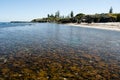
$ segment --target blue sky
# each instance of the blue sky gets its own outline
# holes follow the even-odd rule
[[[74,11],[74,14],[81,13],[90,14],[101,13],[105,13],[109,12],[110,7],[112,6],[113,8],[113,12],[120,13],[120,0],[0,0],[0,21],[6,21],[23,20],[29,20],[29,21],[33,19],[33,18],[46,17],[46,15],[49,13],[51,13],[49,14],[54,13],[59,10],[62,16],[63,15],[67,15],[72,11]]]

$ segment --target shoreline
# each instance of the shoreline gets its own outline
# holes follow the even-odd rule
[[[107,23],[90,23],[92,24],[84,23],[79,24],[77,23],[70,23],[64,25],[66,25],[79,27],[90,28],[101,29],[106,30],[119,31],[120,31],[120,22],[111,22]]]

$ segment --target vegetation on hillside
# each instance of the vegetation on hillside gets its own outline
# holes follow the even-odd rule
[[[72,11],[71,11],[69,16],[63,17],[65,16],[60,16],[60,12],[58,11],[54,14],[49,15],[51,14],[48,14],[46,18],[44,18],[38,19],[40,18],[32,20],[32,22],[48,22],[63,23],[79,23],[83,22],[90,23],[95,22],[93,23],[107,22],[120,22],[120,13],[113,13],[113,8],[111,7],[109,11],[109,13],[104,13],[98,14],[88,15],[81,13],[79,13],[74,16],[74,12]]]

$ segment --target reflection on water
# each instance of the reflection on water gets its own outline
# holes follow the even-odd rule
[[[103,30],[94,29],[86,28],[75,27],[63,25],[46,23],[40,23],[42,24],[36,23],[25,23],[21,25],[22,24],[12,23],[12,26],[9,22],[5,27],[4,24],[0,24],[0,53],[1,57],[0,60],[4,59],[5,64],[8,60],[5,59],[9,59],[11,60],[10,56],[23,57],[25,57],[28,53],[30,57],[32,55],[42,56],[43,58],[48,57],[45,59],[49,59],[51,60],[55,59],[55,61],[58,61],[64,58],[71,60],[78,65],[79,64],[81,65],[82,63],[86,64],[86,62],[82,61],[81,64],[80,63],[81,60],[73,60],[75,59],[83,59],[87,56],[87,59],[91,62],[88,58],[93,59],[93,58],[88,57],[88,55],[91,56],[96,56],[100,58],[99,60],[95,57],[94,60],[99,61],[100,59],[108,63],[112,63],[115,62],[119,67],[120,63],[120,32],[115,31]],[[55,56],[53,55],[59,55],[59,57]],[[65,59],[63,59],[63,64],[64,62]],[[79,79],[81,78],[77,78],[75,79]],[[8,27],[6,26],[11,25]],[[85,54],[87,54],[87,55],[83,55]],[[35,58],[36,60],[38,59],[36,58]],[[72,61],[71,62],[73,65]],[[14,24],[14,28],[13,26]]]
[[[75,48],[82,49],[92,54],[92,53],[100,55],[104,55],[104,53],[113,53],[117,56],[114,56],[119,59],[120,55],[120,36],[120,32],[114,31],[101,30],[93,29],[84,28],[74,27],[62,25],[55,24],[51,24],[47,23],[49,24],[40,24],[26,25],[22,26],[18,24],[18,26],[14,27],[8,27],[0,28],[0,53],[2,54],[6,54],[15,53],[20,50],[27,49],[25,48],[29,49],[29,48],[34,50],[34,48],[39,47],[43,47],[45,46],[47,51],[47,48],[51,48],[58,45],[63,45],[61,44]]]

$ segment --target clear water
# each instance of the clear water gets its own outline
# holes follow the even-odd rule
[[[80,50],[86,52],[84,53],[92,54],[96,54],[105,60],[111,59],[119,61],[120,59],[120,32],[116,31],[105,30],[95,29],[76,27],[64,25],[48,23],[0,23],[0,55],[14,55],[22,52],[25,53],[30,52],[28,53],[35,54],[46,54],[49,52],[53,53],[54,52],[58,50],[62,50],[61,54],[65,55],[69,55],[64,53],[69,52],[73,51],[71,50],[76,50],[76,51]],[[77,53],[75,54],[79,54],[79,55],[81,54]]]

